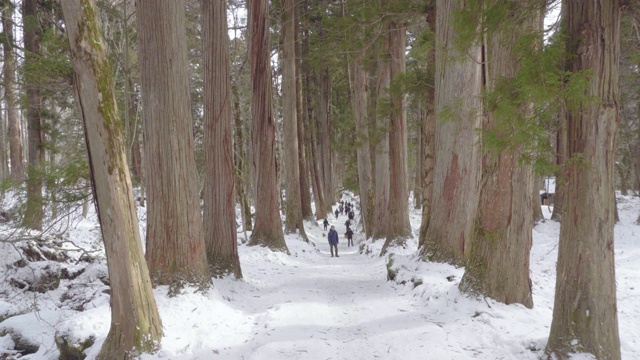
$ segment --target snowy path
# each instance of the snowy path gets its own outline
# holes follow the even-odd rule
[[[254,314],[252,334],[243,345],[219,352],[222,358],[256,360],[289,359],[472,359],[478,354],[470,348],[466,350],[441,322],[429,320],[434,314],[407,292],[398,291],[394,283],[386,281],[386,259],[361,255],[358,250],[358,236],[355,246],[347,247],[344,236],[346,215],[329,221],[335,225],[340,237],[339,258],[332,258],[324,232],[314,226],[307,230],[309,236],[317,245],[316,251],[297,239],[287,239],[292,256],[273,259],[273,266],[248,267],[244,274],[246,283],[252,285],[252,296],[238,296],[233,301],[243,303],[243,310]],[[243,263],[252,259],[242,258]]]

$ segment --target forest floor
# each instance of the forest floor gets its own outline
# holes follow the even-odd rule
[[[398,274],[393,282],[387,280],[388,257],[378,256],[383,241],[366,240],[356,228],[355,246],[348,247],[344,236],[346,216],[330,217],[340,236],[340,257],[331,258],[325,232],[314,222],[304,224],[310,242],[306,243],[297,235],[286,235],[289,255],[243,244],[245,233],[238,232],[239,250],[244,280],[215,279],[213,289],[203,293],[187,287],[179,296],[169,297],[167,287],[158,287],[154,291],[164,326],[164,335],[158,353],[143,355],[142,359],[226,359],[267,360],[290,359],[347,360],[390,359],[537,359],[546,345],[552,314],[559,223],[547,220],[536,225],[531,256],[534,308],[528,309],[520,305],[505,305],[488,298],[473,298],[460,293],[457,287],[465,269],[443,264],[419,261],[416,255],[420,213],[413,210],[410,215],[415,236],[404,249],[395,248],[391,268]],[[54,342],[54,334],[66,334],[72,342],[92,338],[96,342],[85,350],[88,360],[96,357],[109,329],[110,319],[106,280],[106,266],[95,218],[74,222],[64,236],[16,246],[1,243],[3,256],[0,266],[0,340],[0,358],[57,359],[59,354]],[[640,211],[640,198],[617,196],[621,220],[616,226],[616,269],[620,331],[623,359],[640,359],[640,286],[640,236],[640,227],[634,223]],[[62,273],[60,283],[33,293],[39,278],[50,278]],[[588,355],[576,354],[573,359],[591,359]],[[6,225],[2,230],[3,237],[12,229]],[[67,254],[65,258],[50,259],[61,253]],[[549,217],[550,209],[544,206],[545,217]]]

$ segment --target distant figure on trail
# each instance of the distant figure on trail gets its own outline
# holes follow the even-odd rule
[[[349,228],[348,228],[345,234],[347,238],[348,242],[348,247],[353,246],[353,231]]]
[[[328,240],[330,247],[331,253],[331,257],[334,257],[334,247],[335,249],[335,257],[339,257],[338,254],[338,246],[337,246],[339,242],[338,235],[337,231],[335,230],[335,226],[332,225],[330,230],[328,234]]]
[[[345,223],[346,229],[349,230],[350,230],[350,226],[351,224],[349,219],[347,219],[347,221]]]
[[[339,210],[337,208],[335,211],[335,216],[337,220],[339,214]]]
[[[354,211],[350,211],[348,216],[349,220],[353,220],[355,216]]]
[[[325,218],[323,223],[324,227],[325,232],[326,231],[329,224],[328,220],[329,219]]]
[[[339,210],[340,214],[343,214],[344,210],[344,208],[341,204],[339,207]]]

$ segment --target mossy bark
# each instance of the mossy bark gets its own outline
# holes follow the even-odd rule
[[[152,291],[151,283],[142,248],[130,177],[126,160],[123,130],[116,104],[113,78],[106,52],[106,45],[101,33],[98,14],[93,0],[69,0],[61,3],[73,60],[74,72],[74,88],[80,115],[84,124],[94,194],[107,258],[111,291],[111,327],[99,355],[98,359],[124,359],[133,358],[135,354],[150,352],[157,348],[162,337],[162,325]]]

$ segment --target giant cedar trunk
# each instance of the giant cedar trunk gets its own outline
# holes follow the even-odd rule
[[[204,187],[204,233],[207,258],[214,275],[220,277],[231,273],[238,279],[243,277],[238,255],[235,210],[233,147],[230,77],[230,66],[227,24],[226,3],[222,1],[211,1],[203,0],[201,3],[203,18],[204,94],[204,146],[205,160],[204,167],[206,183]]]
[[[148,200],[146,254],[152,280],[157,284],[177,284],[182,281],[205,285],[210,282],[205,250],[195,165],[188,73],[184,6],[181,2],[145,0],[137,0],[137,11],[144,133],[144,158]]]
[[[531,214],[534,175],[532,165],[517,161],[521,154],[517,149],[507,149],[497,153],[488,152],[483,155],[481,191],[475,237],[471,242],[471,250],[467,258],[465,272],[460,287],[463,291],[480,294],[490,297],[506,304],[520,303],[529,308],[533,307],[529,263],[532,238],[533,218]],[[517,22],[517,26],[485,36],[485,59],[484,64],[487,91],[494,91],[498,82],[514,77],[518,69],[518,60],[515,54],[514,47],[521,37],[535,29],[539,21],[535,14],[527,14],[526,20],[512,18],[505,21]],[[497,117],[492,111],[487,110],[483,128],[484,132],[494,130],[502,122],[514,120]],[[530,104],[521,104],[521,112],[527,112]]]
[[[94,195],[107,258],[110,284],[111,327],[97,359],[127,359],[134,353],[150,352],[157,348],[162,338],[162,325],[153,295],[149,274],[144,258],[131,182],[126,160],[123,130],[117,111],[114,84],[96,7],[92,0],[66,0],[61,3],[74,66],[74,88],[80,117],[84,124]]]
[[[385,37],[384,44],[385,53],[378,57],[378,75],[376,91],[375,134],[375,157],[374,168],[375,188],[374,192],[375,196],[372,236],[374,240],[386,238],[387,233],[389,190],[390,177],[389,168],[389,118],[386,114],[389,110],[384,108],[388,103],[388,92],[390,84],[390,72],[388,48],[387,42],[390,40]]]
[[[412,237],[412,232],[408,213],[409,207],[408,198],[407,142],[406,113],[403,94],[394,91],[390,93],[391,110],[390,115],[389,152],[389,170],[390,176],[387,226],[385,243],[381,251],[384,255],[388,246],[404,246],[407,238]],[[406,31],[405,23],[390,22],[389,27],[390,81],[398,81],[405,71]]]
[[[269,33],[269,7],[268,0],[256,0],[249,3],[250,51],[252,91],[253,142],[256,176],[256,207],[255,224],[249,244],[264,246],[273,250],[288,252],[284,237],[279,210],[275,140],[275,125],[272,112],[271,97],[271,79]]]
[[[245,164],[246,159],[244,127],[242,121],[238,88],[237,83],[232,81],[231,88],[234,104],[234,110],[233,114],[234,118],[235,135],[234,144],[235,184],[242,215],[243,226],[244,230],[252,231],[252,216],[247,193],[247,182],[248,172]]]
[[[304,119],[307,113],[304,109],[305,99],[305,93],[303,87],[302,62],[301,56],[302,54],[302,48],[300,18],[300,13],[303,4],[299,1],[296,6],[295,17],[295,34],[296,78],[296,100],[298,143],[298,155],[301,197],[301,208],[303,220],[313,220],[314,216],[311,206],[311,197],[309,181],[309,167],[307,159],[308,145],[305,136],[305,124],[308,122]]]
[[[44,139],[41,116],[42,98],[39,84],[32,73],[25,77],[28,104],[27,113],[28,157],[27,192],[26,208],[23,223],[24,227],[36,230],[42,230],[43,215],[42,178],[44,167],[44,151],[43,147]],[[23,4],[24,34],[25,60],[25,67],[34,66],[35,57],[40,56],[40,33],[37,18],[37,0],[24,0]]]
[[[565,359],[573,352],[584,352],[593,354],[597,359],[621,359],[617,314],[614,251],[614,182],[615,138],[619,119],[618,66],[620,47],[620,4],[619,0],[597,1],[565,0],[563,4],[567,33],[568,70],[572,72],[589,71],[590,79],[580,106],[567,106],[567,151],[568,159],[564,174],[564,209],[560,233],[554,308],[547,353]]]
[[[23,159],[23,151],[20,127],[20,120],[18,112],[15,91],[16,76],[15,75],[15,57],[13,47],[13,6],[10,1],[5,1],[2,10],[2,24],[4,35],[2,44],[4,52],[4,69],[3,74],[8,127],[8,134],[11,168],[11,180],[18,182],[23,181],[25,177],[25,169]]]
[[[437,0],[436,35],[436,51],[435,102],[436,125],[435,134],[435,155],[433,199],[430,211],[429,225],[426,231],[423,252],[430,260],[458,262],[468,253],[475,223],[479,196],[480,164],[481,157],[479,137],[477,131],[481,124],[481,53],[480,46],[474,45],[470,46],[463,55],[459,53],[454,45],[456,33],[452,18],[457,10],[464,7],[465,2],[461,0]]]
[[[321,171],[324,193],[325,209],[328,213],[332,211],[331,206],[336,201],[333,183],[333,175],[331,141],[331,135],[329,123],[330,119],[329,112],[329,106],[330,96],[328,67],[324,67],[316,74],[317,78],[318,92],[318,105],[316,114],[316,118],[318,126],[318,144],[319,144],[317,156],[321,166],[322,172]]]
[[[435,105],[435,45],[434,43],[428,51],[428,58],[426,68],[428,78],[427,91],[425,102],[425,121],[422,126],[424,147],[422,159],[421,175],[423,180],[422,207],[422,219],[419,234],[419,247],[422,248],[426,241],[426,232],[429,226],[431,211],[433,191],[433,183],[435,159],[435,130],[436,126]],[[426,19],[430,32],[435,35],[436,27],[436,7],[435,0],[431,0],[426,12]]]
[[[285,164],[285,187],[286,191],[285,224],[285,231],[290,234],[298,231],[306,239],[306,234],[304,230],[302,212],[300,181],[298,127],[297,98],[297,92],[295,44],[295,4],[293,0],[284,0],[283,5],[282,24],[282,40],[283,44],[282,59],[282,102],[284,137],[283,141]]]
[[[373,200],[371,172],[369,127],[367,117],[368,80],[368,76],[362,63],[364,54],[363,52],[358,54],[354,62],[353,69],[354,67],[353,98],[356,133],[356,138],[358,169],[358,175],[360,194],[360,209],[362,222],[364,226],[365,234],[367,238],[372,237],[373,219],[373,210],[371,204]]]

